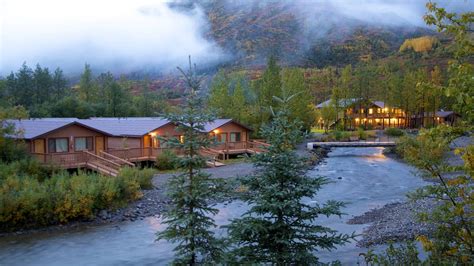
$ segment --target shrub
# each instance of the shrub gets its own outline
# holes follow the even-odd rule
[[[334,140],[339,141],[349,141],[351,135],[350,132],[344,131],[333,131],[332,133],[331,131],[331,136],[332,136]]]
[[[122,168],[119,174],[119,175],[127,180],[134,180],[138,181],[140,188],[145,189],[150,189],[153,187],[152,183],[152,179],[155,173],[155,170],[151,168],[146,168],[142,169],[126,167],[127,168]]]
[[[176,161],[177,157],[176,154],[169,150],[165,150],[157,156],[155,164],[158,169],[163,170],[172,170],[177,168],[177,164]]]
[[[404,135],[404,131],[398,128],[386,128],[385,131],[384,131],[387,136],[398,137],[402,136]]]
[[[119,207],[129,201],[135,200],[143,196],[139,188],[152,188],[151,180],[154,173],[153,169],[142,169],[128,168],[122,169],[118,177],[111,177],[95,174],[81,172],[70,176],[67,172],[54,172],[49,176],[45,177],[38,175],[45,169],[37,169],[34,162],[29,165],[27,162],[16,162],[11,164],[0,164],[0,231],[13,230],[21,228],[35,227],[67,222],[72,220],[92,218],[97,211],[102,209]],[[25,165],[27,168],[18,168]]]
[[[367,140],[368,136],[368,135],[364,129],[362,128],[358,128],[357,133],[358,136],[360,140]]]

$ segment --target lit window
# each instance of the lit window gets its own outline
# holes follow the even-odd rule
[[[369,110],[369,114],[373,114],[373,109],[371,107]]]

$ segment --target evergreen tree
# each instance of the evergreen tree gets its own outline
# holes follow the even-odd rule
[[[32,69],[27,66],[24,62],[19,71],[15,75],[16,83],[13,92],[12,90],[12,95],[14,99],[14,105],[21,105],[27,108],[32,106],[33,102],[32,95],[34,95],[33,90],[34,86],[33,73]]]
[[[93,102],[98,99],[95,98],[96,94],[95,92],[96,90],[93,77],[92,71],[89,64],[85,64],[84,71],[81,76],[79,86],[79,93],[80,99],[85,101],[89,103]]]
[[[67,80],[64,76],[63,72],[58,66],[55,71],[52,78],[52,82],[53,94],[52,98],[55,102],[58,101],[66,96]]]
[[[50,94],[52,90],[52,84],[53,80],[48,68],[42,68],[38,63],[37,65],[33,75],[35,91],[35,95],[34,98],[35,103],[39,105],[48,102],[50,99]]]
[[[170,208],[163,214],[164,222],[167,226],[165,230],[157,233],[158,239],[164,239],[178,243],[175,249],[176,255],[175,264],[195,265],[199,263],[211,263],[219,261],[222,253],[222,247],[210,229],[216,226],[213,219],[207,215],[216,215],[219,212],[208,203],[216,196],[214,188],[217,181],[200,170],[204,164],[204,158],[198,153],[202,147],[209,147],[211,143],[208,135],[203,133],[205,124],[213,121],[213,116],[205,113],[202,99],[198,96],[201,80],[196,74],[196,70],[192,68],[190,59],[189,71],[185,72],[180,69],[189,88],[189,92],[186,105],[180,114],[169,114],[167,118],[177,125],[177,130],[182,133],[182,138],[169,140],[161,139],[167,141],[171,147],[178,148],[184,152],[184,157],[179,158],[177,162],[183,173],[172,177],[168,186],[168,193],[172,202]]]
[[[251,209],[240,218],[234,219],[228,227],[229,236],[236,246],[232,252],[239,263],[266,263],[280,265],[317,264],[319,259],[312,253],[319,249],[332,249],[337,245],[346,243],[352,236],[338,234],[332,229],[315,224],[317,216],[341,215],[342,202],[330,201],[322,205],[310,205],[303,198],[312,198],[321,187],[328,182],[324,177],[311,178],[306,175],[307,167],[305,160],[297,155],[292,149],[301,138],[300,123],[288,119],[288,109],[284,108],[274,116],[270,124],[263,127],[262,134],[271,145],[265,153],[256,155],[254,164],[259,171],[242,182],[254,193],[247,201]],[[286,106],[294,95],[284,99],[274,98],[279,102]]]

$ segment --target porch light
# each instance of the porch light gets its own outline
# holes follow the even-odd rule
[[[384,112],[388,112],[389,109],[386,107],[384,108]]]
[[[156,133],[154,132],[152,132],[148,134],[152,137],[155,137],[156,135]]]
[[[213,130],[214,135],[215,134],[218,134],[220,132],[218,131],[220,130],[217,129]]]

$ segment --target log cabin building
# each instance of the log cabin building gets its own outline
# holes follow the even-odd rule
[[[434,121],[433,124],[453,124],[458,116],[451,111],[440,111],[436,112],[434,118],[432,113],[425,113],[425,116],[417,115],[411,115],[401,108],[389,106],[382,101],[369,101],[358,99],[343,99],[339,101],[336,121],[328,127],[333,127],[338,123],[343,125],[345,129],[354,130],[360,127],[367,129],[382,129],[394,127],[395,128],[418,128],[428,124],[419,121],[425,121],[427,120]],[[330,106],[334,107],[335,105],[329,100],[317,105],[316,108],[319,109]],[[321,129],[325,127],[323,120],[319,118],[318,125]]]
[[[93,118],[87,119],[65,118],[52,118],[17,120],[7,120],[6,123],[12,124],[19,133],[11,137],[24,140],[30,153],[41,162],[47,164],[53,164],[63,168],[88,168],[105,174],[116,175],[121,166],[148,161],[155,161],[158,154],[170,148],[157,137],[182,139],[183,137],[174,124],[164,118],[154,117],[130,117],[128,118]],[[264,143],[255,143],[249,140],[251,129],[231,119],[218,119],[212,123],[206,124],[204,134],[208,134],[210,138],[218,140],[218,144],[209,149],[202,150],[201,154],[206,157],[213,166],[222,165],[217,161],[227,159],[231,154],[254,153],[263,151]],[[181,155],[181,151],[173,149],[176,154]]]

